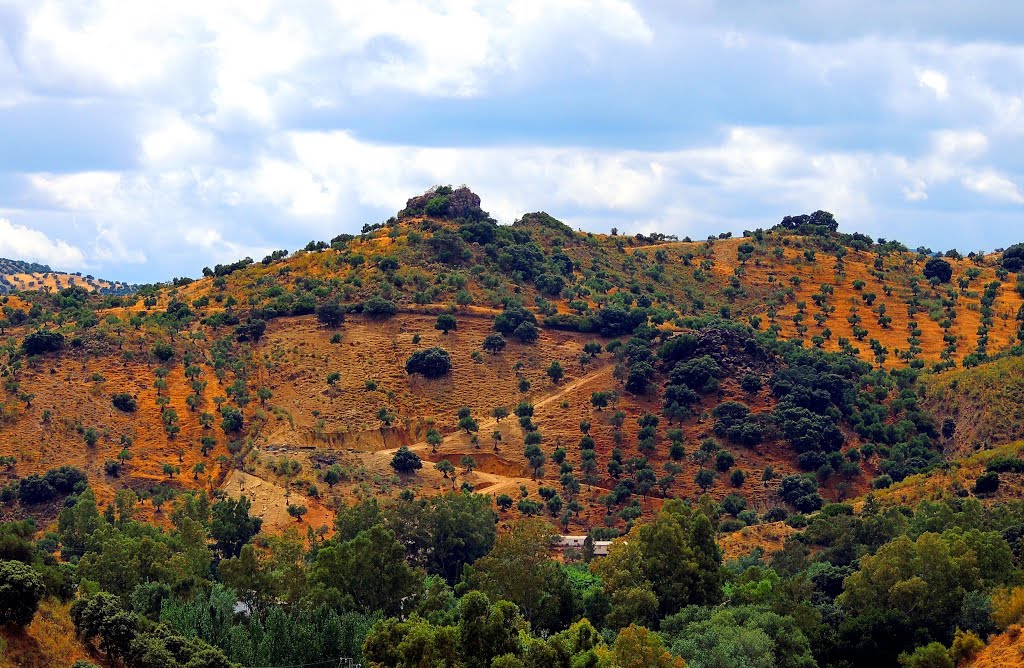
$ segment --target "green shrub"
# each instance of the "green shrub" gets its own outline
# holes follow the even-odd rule
[[[137,401],[131,394],[125,393],[117,393],[112,396],[112,405],[119,410],[126,412],[133,412],[137,410]]]
[[[420,374],[431,379],[440,377],[449,373],[451,369],[451,358],[447,351],[439,347],[433,347],[416,351],[408,358],[405,368],[408,374]]]

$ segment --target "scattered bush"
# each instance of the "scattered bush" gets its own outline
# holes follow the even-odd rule
[[[135,412],[137,409],[137,401],[131,394],[125,393],[117,393],[112,396],[112,405],[119,410],[126,412]]]
[[[15,561],[0,561],[0,626],[9,625],[24,627],[31,623],[45,590],[42,580],[36,572],[28,565]]]
[[[433,347],[416,351],[408,358],[405,368],[408,374],[420,374],[427,378],[432,379],[440,377],[449,373],[451,369],[451,361],[449,353],[441,347]]]
[[[394,315],[398,312],[398,307],[394,302],[387,299],[380,295],[374,295],[363,303],[363,313],[371,316],[386,317]]]
[[[400,473],[410,473],[422,468],[422,462],[419,456],[410,450],[407,446],[402,446],[396,452],[390,463],[393,469]]]
[[[60,332],[48,330],[40,330],[26,335],[22,342],[21,347],[25,354],[31,356],[60,351],[65,346],[65,338]]]
[[[941,283],[947,283],[951,280],[952,274],[952,267],[949,262],[940,258],[931,258],[926,264],[924,270],[924,276],[928,279],[936,279]]]

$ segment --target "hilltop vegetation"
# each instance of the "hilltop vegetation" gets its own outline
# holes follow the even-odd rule
[[[787,217],[773,227],[701,240],[577,232],[542,211],[499,226],[468,188],[439,187],[411,199],[395,218],[300,249],[203,269],[203,275],[111,295],[79,285],[3,295],[0,325],[0,513],[5,521],[0,558],[29,592],[39,591],[55,624],[73,624],[81,642],[75,651],[117,665],[202,666],[296,664],[345,655],[375,666],[774,666],[893,665],[902,651],[909,665],[946,665],[992,633],[1017,623],[1024,460],[1008,443],[1021,438],[1017,403],[1024,324],[1024,247],[1012,246],[1000,255],[912,250],[895,241],[842,233],[828,212]],[[550,550],[554,531],[616,541],[606,558]],[[233,616],[237,600],[252,614]]]
[[[135,286],[123,282],[98,279],[89,274],[84,276],[79,272],[73,273],[55,272],[47,265],[25,261],[0,258],[0,294],[31,290],[46,290],[55,291],[78,286],[90,291],[94,291],[100,294],[128,294],[134,291]]]

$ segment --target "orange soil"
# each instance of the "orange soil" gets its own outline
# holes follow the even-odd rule
[[[1013,626],[1006,632],[989,638],[989,645],[971,660],[963,664],[964,668],[1011,668],[1024,666],[1024,637],[1019,626]]]
[[[760,547],[765,551],[766,556],[782,550],[787,537],[798,531],[782,522],[776,522],[751,526],[723,535],[718,541],[726,561],[737,559],[750,554],[755,548]]]
[[[32,622],[24,631],[0,630],[0,647],[6,642],[6,647],[0,653],[0,668],[51,668],[55,666],[70,666],[76,661],[81,659],[103,666],[104,662],[88,654],[82,644],[77,641],[69,613],[70,604],[62,604],[54,600],[46,600],[41,603],[38,611]]]

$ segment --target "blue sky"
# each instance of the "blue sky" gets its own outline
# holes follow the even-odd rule
[[[411,196],[436,183],[469,184],[498,221],[510,222],[526,211],[544,210],[582,230],[671,233],[696,237],[772,225],[788,214],[830,209],[844,228],[940,249],[991,249],[1024,240],[1024,6],[1002,0],[720,2],[705,0],[316,1],[274,0],[83,1],[7,0],[0,2],[0,255],[46,262],[57,268],[135,282],[198,274],[203,266],[327,238],[391,216]]]

